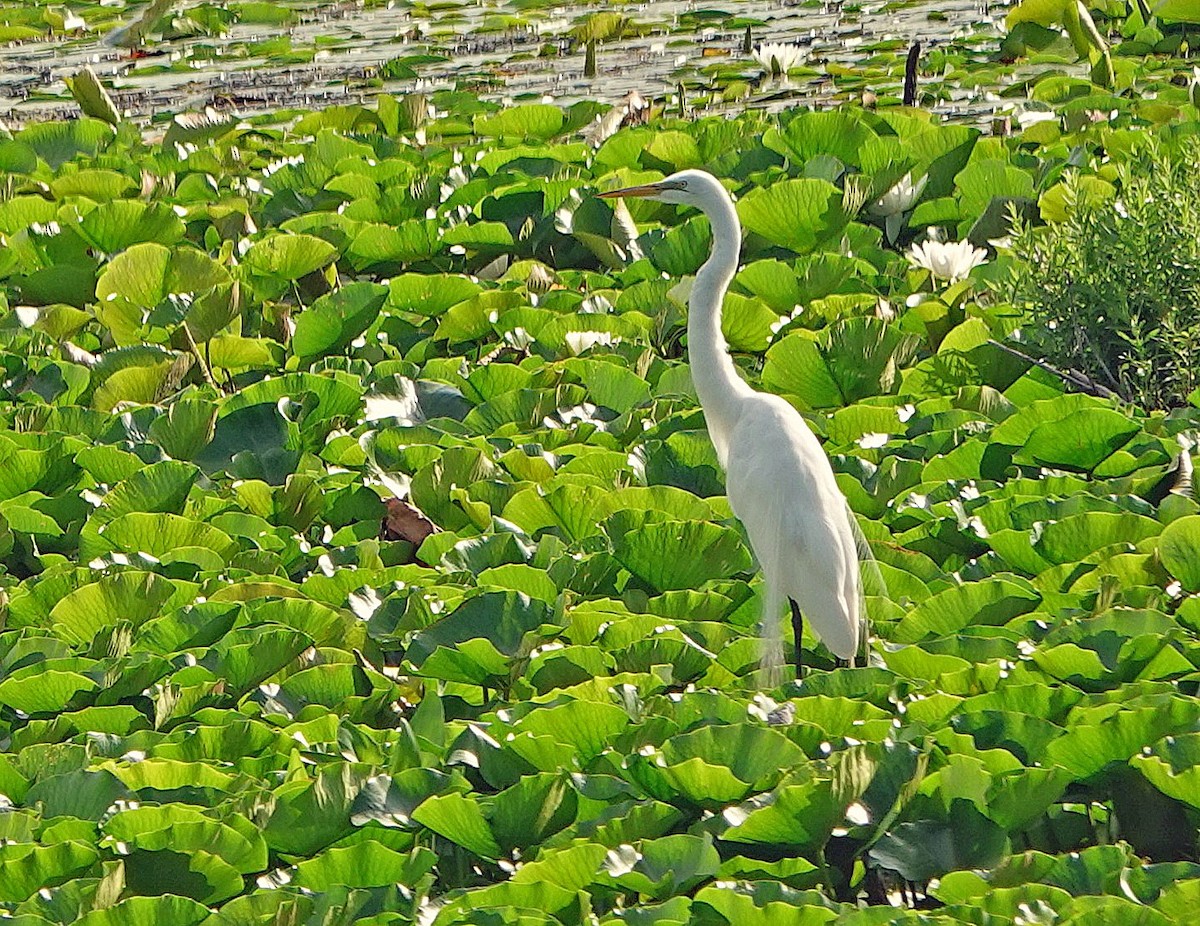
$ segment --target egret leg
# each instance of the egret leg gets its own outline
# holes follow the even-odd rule
[[[795,600],[788,598],[791,611],[792,623],[795,641],[795,657],[796,677],[798,681],[801,677],[802,653],[803,618],[799,607]]]

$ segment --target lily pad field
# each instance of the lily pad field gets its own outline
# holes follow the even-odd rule
[[[84,111],[16,109],[0,132],[0,916],[18,926],[391,926],[877,926],[1193,926],[1200,910],[1200,513],[1192,460],[1200,435],[1200,80],[1191,56],[1200,16],[1195,0],[1029,0],[999,11],[992,37],[893,35],[831,53],[726,10],[588,9],[548,2],[504,4],[505,15],[563,19],[561,41],[529,50],[576,70],[590,44],[600,87],[620,41],[687,45],[688,63],[634,100],[623,85],[557,99],[550,86],[509,101],[450,69],[418,86],[434,52],[355,78],[354,99],[147,113],[108,76],[68,84]],[[710,170],[734,195],[743,231],[742,264],[724,304],[724,333],[742,376],[793,403],[819,437],[868,545],[869,660],[847,668],[806,635],[802,679],[771,688],[758,664],[762,581],[742,527],[732,513],[687,366],[688,284],[710,252],[708,220],[686,207],[595,196],[687,168]],[[147,26],[148,41],[185,28],[190,50],[274,15],[278,47],[315,4],[186,4]],[[112,5],[5,3],[6,42],[53,42],[71,17],[98,22]],[[488,16],[486,5],[409,3],[422,23]],[[906,22],[945,28],[944,13],[908,4]],[[916,93],[902,105],[906,52],[915,39]],[[866,18],[852,5],[779,10]]]

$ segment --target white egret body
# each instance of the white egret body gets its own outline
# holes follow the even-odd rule
[[[712,230],[712,253],[696,275],[689,300],[688,336],[689,366],[718,459],[726,473],[727,496],[733,511],[744,525],[764,576],[766,591],[763,616],[763,666],[774,674],[783,662],[781,614],[785,598],[791,606],[795,636],[796,667],[799,674],[802,615],[807,615],[818,636],[834,654],[852,662],[860,643],[863,619],[858,549],[849,508],[822,447],[798,411],[780,396],[756,391],[739,377],[721,330],[721,302],[738,268],[741,238],[740,222],[728,192],[711,174],[687,169],[658,182],[600,194],[604,197],[637,197],[696,207],[708,217]]]

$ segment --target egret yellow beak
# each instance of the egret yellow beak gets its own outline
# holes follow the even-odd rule
[[[598,193],[598,198],[642,198],[657,195],[663,192],[666,187],[660,183],[650,183],[606,192]]]

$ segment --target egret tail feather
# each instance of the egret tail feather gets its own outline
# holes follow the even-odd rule
[[[783,629],[784,617],[783,612],[784,594],[769,582],[764,585],[763,606],[760,623],[760,667],[769,687],[774,689],[788,681],[785,669],[783,639]]]
[[[870,666],[870,623],[866,600],[866,590],[869,585],[873,594],[883,598],[887,598],[887,586],[866,536],[863,532],[847,500],[846,512],[858,554],[860,569],[860,581],[858,586],[860,633],[861,648],[864,666]],[[851,656],[851,668],[856,664],[853,656]]]

